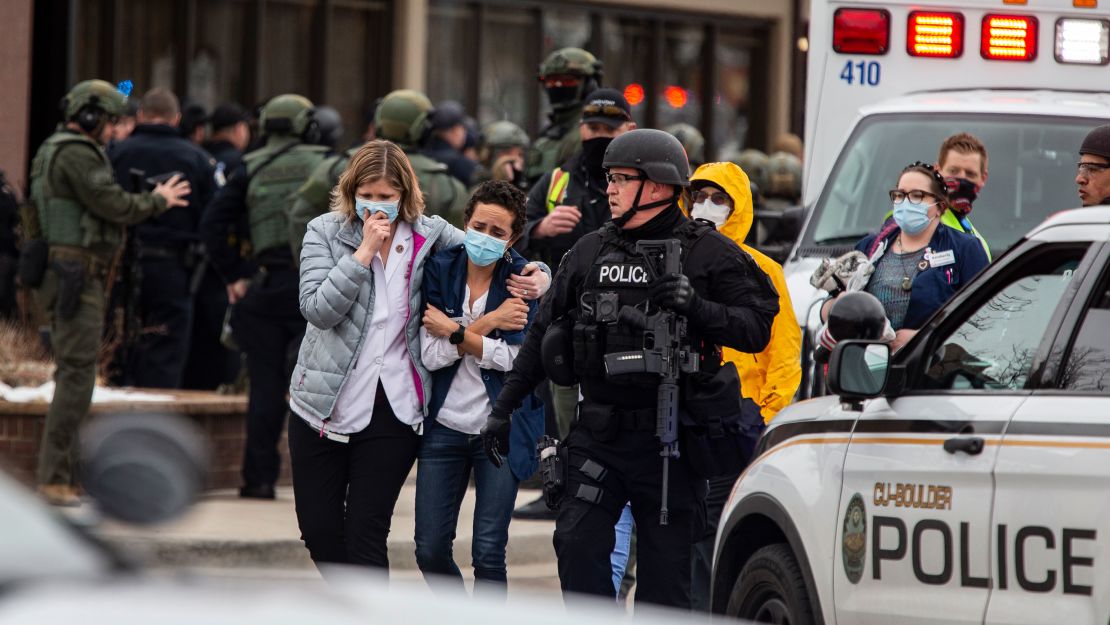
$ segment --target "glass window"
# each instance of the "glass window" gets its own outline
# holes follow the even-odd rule
[[[714,126],[714,143],[717,147],[718,158],[747,147],[750,110],[752,48],[756,41],[739,34],[723,32],[718,37],[715,53],[718,92],[713,96]]]
[[[703,25],[667,23],[663,30],[665,34],[663,64],[660,69],[656,95],[658,104],[657,123],[660,128],[682,122],[700,128],[702,120],[702,96],[704,92],[703,55],[705,33]]]
[[[389,92],[390,66],[389,33],[391,29],[384,3],[366,3],[361,6],[335,5],[331,16],[331,35],[328,42],[330,57],[324,103],[333,107],[341,114],[346,134],[339,144],[340,149],[363,137],[366,129],[366,113],[372,100]]]
[[[888,115],[871,117],[854,132],[846,152],[841,155],[823,195],[817,200],[815,216],[805,233],[803,245],[844,245],[854,243],[870,232],[877,230],[891,207],[887,192],[896,182],[903,166],[918,160],[933,162],[943,138],[964,130],[980,138],[988,149],[990,178],[979,195],[971,218],[979,232],[985,237],[995,258],[1054,210],[1075,205],[1075,148],[1100,120],[1008,116],[1002,120],[996,116],[965,114],[919,116]]]
[[[119,32],[113,34],[120,43],[121,52],[118,59],[118,77],[112,77],[117,80],[131,79],[134,84],[134,95],[140,96],[153,87],[173,88],[176,63],[174,52],[176,18],[175,3],[168,0],[122,0],[119,4]]]
[[[603,19],[604,54],[604,84],[623,91],[631,106],[634,121],[641,127],[646,125],[647,100],[654,95],[647,92],[650,82],[649,67],[652,57],[652,23],[646,19],[627,17],[607,17]]]
[[[484,18],[481,57],[481,86],[477,119],[482,126],[493,121],[508,120],[526,128],[530,105],[529,99],[537,85],[536,68],[521,60],[527,57],[527,51],[534,46],[539,32],[532,12],[498,7],[484,11]]]
[[[923,379],[923,388],[940,389],[1014,390],[1023,388],[1028,378],[1032,362],[1049,323],[1086,249],[1072,246],[1040,253],[1026,261],[985,304],[980,307],[948,337],[942,341],[931,357]]]
[[[466,6],[433,4],[429,8],[429,18],[428,41],[436,44],[427,46],[427,93],[433,103],[448,99],[465,103],[468,91],[467,83],[475,78],[474,73],[477,69],[469,67],[475,43],[475,21],[473,10]]]
[[[1110,393],[1110,334],[1107,330],[1110,326],[1110,285],[1104,285],[1100,294],[1086,312],[1066,361],[1060,388],[1090,393]]]
[[[263,54],[261,96],[265,99],[283,93],[309,94],[312,53],[312,31],[314,6],[311,1],[296,2],[291,0],[270,0],[266,5],[262,39]]]
[[[246,28],[247,5],[246,1],[212,0],[199,0],[197,7],[196,50],[189,67],[188,96],[210,110],[226,100],[239,100],[243,97],[241,72],[246,40],[243,34]]]

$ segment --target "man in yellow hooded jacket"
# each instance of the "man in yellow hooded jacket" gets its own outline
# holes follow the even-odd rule
[[[753,424],[752,447],[764,424],[770,422],[777,412],[790,403],[801,381],[801,331],[794,314],[781,265],[765,255],[743,243],[753,224],[753,202],[749,178],[740,167],[731,162],[704,163],[690,178],[690,198],[684,204],[691,217],[712,222],[720,233],[732,240],[751,256],[772,281],[779,295],[779,311],[773,320],[770,339],[765,349],[758,354],[741,353],[726,347],[722,351],[724,360],[734,362],[740,378],[742,401],[743,423]],[[716,523],[737,475],[711,479],[707,498],[709,527],[708,539],[694,544],[693,550],[692,593],[695,608],[709,610],[709,578]]]

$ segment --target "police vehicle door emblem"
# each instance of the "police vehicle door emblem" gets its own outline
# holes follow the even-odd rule
[[[634,286],[647,285],[650,281],[650,276],[646,267],[639,263],[630,263],[608,262],[599,265],[597,279],[598,285],[605,286]]]
[[[866,550],[866,536],[867,524],[865,507],[861,494],[857,493],[851,497],[846,510],[843,524],[842,545],[842,557],[845,573],[849,581],[854,584],[858,583],[862,576],[865,562]]]

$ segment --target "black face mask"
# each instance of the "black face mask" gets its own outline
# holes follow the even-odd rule
[[[966,215],[971,212],[973,203],[976,200],[979,187],[967,179],[961,178],[946,178],[945,180],[949,198],[949,203],[952,209],[959,215]]]
[[[579,99],[579,84],[574,86],[556,87],[549,87],[545,89],[550,103],[554,109],[558,109],[575,104]]]
[[[605,153],[609,145],[613,139],[609,137],[600,137],[582,141],[582,162],[592,178],[603,178],[605,173],[603,165]]]

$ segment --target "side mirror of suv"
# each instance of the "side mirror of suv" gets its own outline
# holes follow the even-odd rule
[[[830,356],[828,373],[826,381],[831,391],[847,403],[857,404],[862,400],[881,396],[887,384],[890,369],[890,349],[888,344],[876,341],[856,340],[845,340],[838,343]]]

